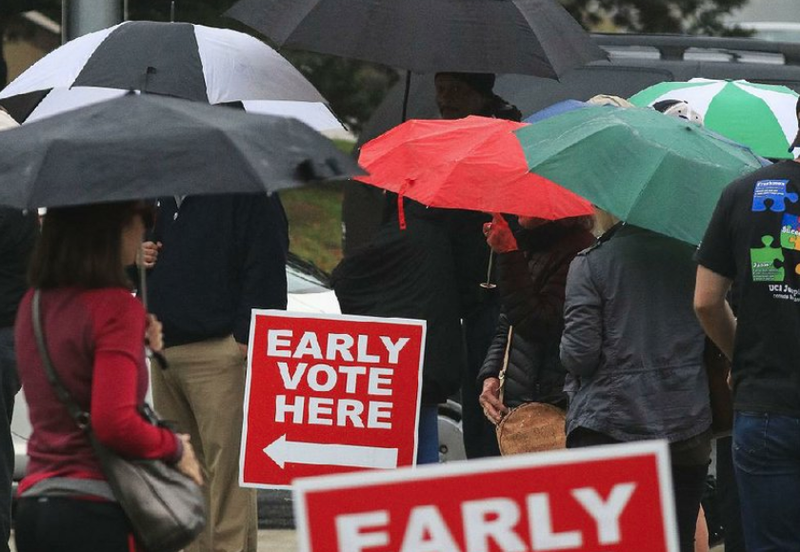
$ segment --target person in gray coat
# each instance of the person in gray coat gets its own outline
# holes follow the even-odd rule
[[[565,306],[565,325],[560,344],[560,360],[570,375],[567,390],[571,397],[566,420],[567,448],[664,438],[670,443],[673,482],[681,547],[682,552],[693,552],[695,527],[710,457],[711,421],[707,378],[703,363],[704,333],[693,312],[694,275],[693,248],[687,244],[641,228],[618,223],[605,233],[595,246],[578,254],[571,264],[567,279]]]

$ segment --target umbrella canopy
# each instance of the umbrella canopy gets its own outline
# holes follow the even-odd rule
[[[592,41],[588,35],[556,0],[241,0],[225,13],[262,33],[279,45],[379,63],[418,72],[454,71],[467,72],[519,73],[553,78],[590,61],[607,57]]]
[[[761,167],[758,157],[747,149],[719,138],[698,125],[648,109],[635,108],[621,109],[608,106],[587,106],[527,126],[516,131],[531,171],[554,181],[625,221],[693,244],[699,244],[722,189],[732,180]]]
[[[545,179],[528,172],[522,148],[512,132],[527,125],[505,120],[471,116],[456,120],[410,120],[362,146],[359,162],[370,173],[359,180],[413,199],[427,206],[513,214],[553,220],[592,213],[591,204]]]
[[[36,109],[52,89],[73,89],[74,93],[62,100],[67,109],[90,103],[99,95],[106,100],[110,95],[92,88],[142,91],[214,104],[238,101],[300,101],[325,107],[325,100],[309,81],[284,58],[267,45],[244,33],[184,23],[166,23],[143,21],[130,21],[76,38],[50,53],[27,70],[0,92],[0,102],[19,122],[36,116]],[[58,98],[52,99],[44,106],[48,113],[60,112]]]
[[[662,100],[683,100],[704,117],[704,126],[726,137],[749,147],[757,154],[774,159],[793,158],[788,149],[797,132],[798,127],[795,110],[798,94],[784,86],[752,83],[744,80],[716,80],[696,78],[686,82],[664,82],[648,87],[630,98],[631,103],[641,106],[650,106]]]
[[[534,113],[523,120],[523,122],[530,123],[534,123],[562,113],[582,108],[591,104],[581,101],[572,99],[568,99],[556,103]]]
[[[245,113],[238,110],[165,97],[132,94],[52,117],[0,133],[0,204],[23,208],[51,207],[158,197],[168,195],[214,194],[244,192],[261,193],[299,186],[308,180],[350,176],[362,173],[353,161],[317,132],[295,119]]]

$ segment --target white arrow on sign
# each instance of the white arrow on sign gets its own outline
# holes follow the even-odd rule
[[[398,448],[390,448],[359,446],[288,441],[285,434],[263,449],[264,453],[282,468],[287,463],[356,467],[380,469],[389,469],[397,467]]]

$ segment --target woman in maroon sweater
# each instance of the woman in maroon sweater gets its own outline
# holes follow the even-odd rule
[[[131,294],[131,286],[125,274],[125,266],[133,263],[152,213],[142,201],[53,209],[46,215],[40,240],[32,257],[29,275],[31,287],[41,289],[41,316],[48,349],[59,378],[81,408],[90,412],[93,432],[101,443],[127,458],[158,458],[175,463],[176,468],[201,484],[200,470],[188,437],[148,423],[138,412],[148,388],[148,374],[144,357],[144,336],[156,350],[161,348],[161,326]],[[28,446],[29,461],[26,475],[19,487],[20,496],[14,531],[19,552],[91,550],[95,552],[135,551],[135,545],[126,516],[113,498],[87,436],[74,422],[47,379],[36,344],[32,324],[31,289],[20,306],[15,327],[16,350],[20,376],[29,409],[32,433]]]

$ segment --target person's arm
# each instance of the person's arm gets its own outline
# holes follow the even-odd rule
[[[598,368],[601,354],[603,327],[601,295],[593,279],[587,255],[580,255],[575,258],[570,266],[567,278],[564,314],[564,326],[560,346],[560,359],[564,368],[575,376],[584,377],[592,375]]]
[[[285,309],[287,305],[286,261],[288,253],[288,224],[283,207],[276,193],[271,196],[243,196],[238,204],[240,213],[237,217],[238,229],[236,238],[238,250],[240,255],[240,286],[241,291],[234,330],[234,338],[245,350],[248,342],[251,313],[252,308],[273,309]]]
[[[736,188],[734,184],[724,190],[718,202],[695,257],[698,263],[694,301],[694,308],[702,327],[708,336],[728,359],[732,359],[736,326],[736,320],[730,306],[725,299],[737,274],[736,260],[732,245],[738,241],[734,233],[730,208],[734,201]]]
[[[736,329],[736,320],[731,308],[726,299],[727,294],[732,284],[731,280],[699,264],[697,271],[694,301],[694,308],[701,325],[708,336],[719,348],[728,359],[732,359]]]
[[[499,318],[495,334],[477,379],[478,384],[482,390],[478,400],[482,407],[485,415],[492,423],[497,424],[507,412],[507,408],[500,399],[500,383],[499,375],[505,361],[506,350],[509,345],[509,333],[510,325],[506,317],[501,314]]]
[[[145,316],[142,308],[126,291],[122,290],[108,295],[104,301],[93,305],[94,365],[92,380],[91,418],[93,431],[101,443],[123,456],[133,458],[161,458],[175,463],[181,458],[182,450],[178,437],[168,429],[154,426],[145,420],[139,412],[140,404],[138,390],[140,370],[145,370],[143,363],[145,327]]]

